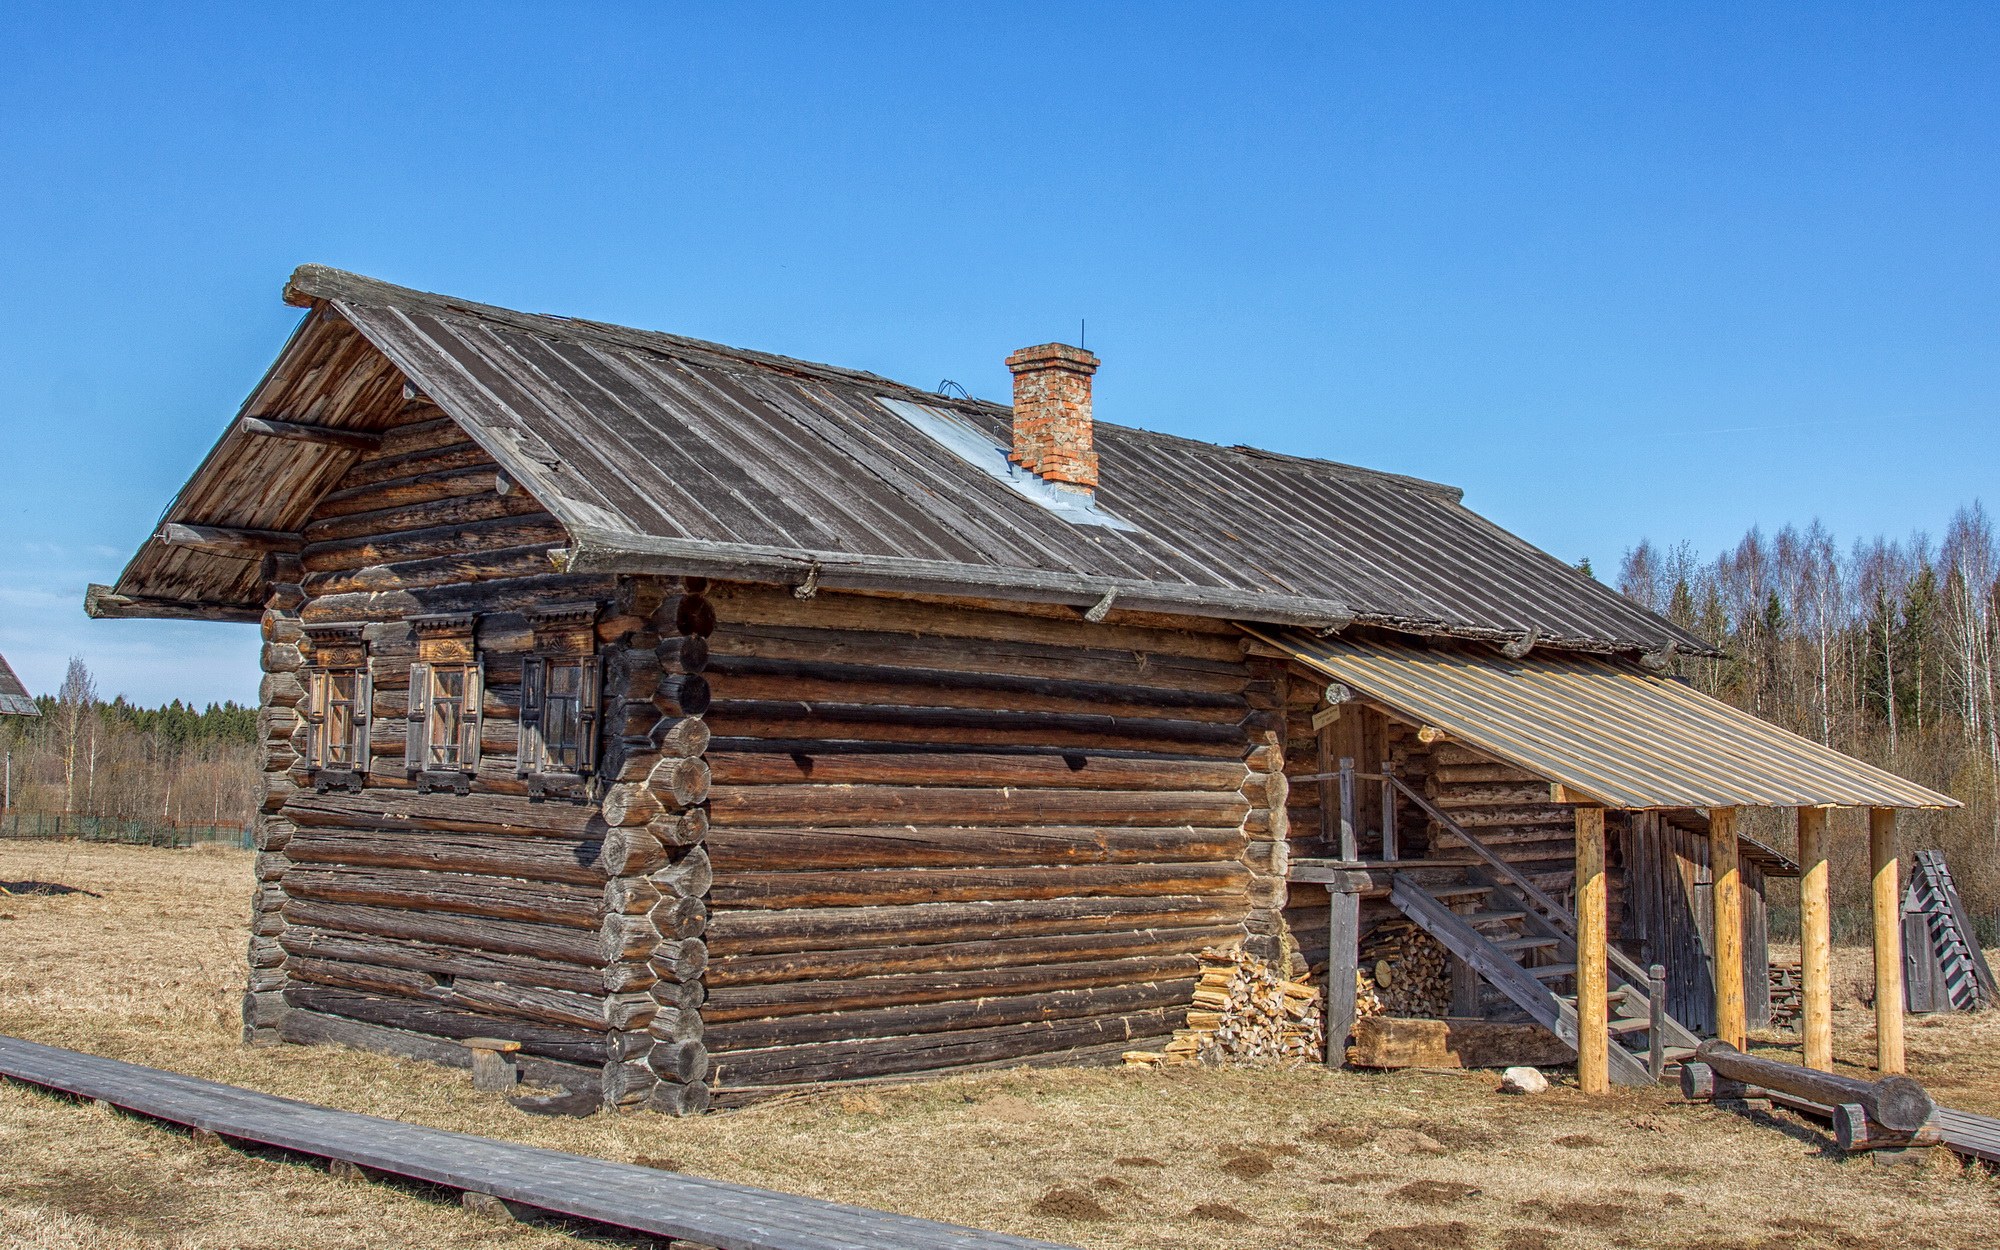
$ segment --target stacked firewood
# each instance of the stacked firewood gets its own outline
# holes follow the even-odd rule
[[[1361,944],[1357,982],[1357,1016],[1380,1015],[1437,1019],[1448,1014],[1451,998],[1450,956],[1443,946],[1406,919],[1391,919],[1375,926]]]
[[[1143,1067],[1204,1062],[1317,1060],[1324,1055],[1324,1022],[1321,993],[1306,982],[1286,979],[1274,965],[1237,949],[1211,948],[1199,953],[1202,967],[1185,1028],[1177,1030],[1163,1052],[1133,1051],[1124,1053],[1126,1065]]]
[[[1799,961],[1788,962],[1773,960],[1769,966],[1770,1004],[1769,1023],[1774,1030],[1796,1028],[1803,1011],[1802,994],[1802,967]]]

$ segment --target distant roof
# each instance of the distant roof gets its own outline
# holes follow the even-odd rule
[[[1595,651],[1709,651],[1704,643],[1464,507],[1458,489],[1337,463],[1191,440],[1098,421],[1099,508],[1124,524],[1079,524],[984,471],[906,415],[912,403],[999,446],[1011,436],[1009,407],[928,392],[870,374],[652,332],[467,303],[313,265],[294,273],[285,297],[313,310],[241,415],[367,430],[366,396],[405,379],[432,399],[569,530],[571,570],[681,573],[759,581],[1036,601],[1125,608],[1327,628],[1354,622],[1460,639],[1513,640],[1534,633],[1538,646]],[[233,426],[167,512],[167,522],[293,531],[349,462],[299,443],[246,438]],[[252,619],[264,598],[255,560],[172,548],[152,541],[92,610],[101,615],[206,614]],[[340,343],[356,333],[394,368],[364,377]]]
[[[6,660],[4,656],[0,656],[0,715],[37,716],[39,712],[34,700]]]

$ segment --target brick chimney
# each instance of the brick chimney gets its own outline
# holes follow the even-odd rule
[[[1098,463],[1094,448],[1091,393],[1092,377],[1101,362],[1098,357],[1081,348],[1052,343],[1016,350],[1005,362],[1014,376],[1013,443],[1010,458],[1046,481],[1085,492],[1093,491],[1098,484]]]

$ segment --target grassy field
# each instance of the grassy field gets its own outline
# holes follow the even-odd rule
[[[237,851],[11,843],[0,846],[0,942],[0,1031],[364,1112],[1096,1248],[1374,1247],[1380,1250],[1558,1247],[1988,1247],[2000,1222],[2000,1182],[1978,1169],[1881,1167],[1831,1156],[1823,1133],[1786,1116],[1760,1123],[1644,1090],[1587,1100],[1565,1085],[1534,1099],[1501,1096],[1490,1073],[1329,1074],[1323,1070],[1028,1070],[802,1097],[685,1121],[637,1114],[545,1121],[473,1092],[466,1074],[361,1054],[297,1047],[251,1050],[238,1045],[237,1009],[250,889],[249,856]],[[198,1144],[180,1133],[19,1088],[0,1086],[0,1245],[36,1247],[535,1247],[586,1244],[559,1231],[485,1223],[438,1197],[334,1178],[312,1167]],[[1912,1071],[1953,1105],[2000,1114],[2000,1013],[1911,1022]],[[1866,1013],[1848,1003],[1835,1021],[1843,1061],[1871,1053]],[[1866,952],[1841,951],[1843,991],[1865,976]],[[25,881],[52,882],[87,893],[19,893]]]

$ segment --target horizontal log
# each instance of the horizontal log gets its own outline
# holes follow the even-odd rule
[[[711,905],[718,908],[757,906],[769,909],[883,906],[961,901],[978,902],[1076,898],[1240,893],[1250,879],[1247,871],[1236,863],[1169,863],[1000,868],[930,868],[850,871],[750,872],[717,871],[710,895]]]
[[[378,535],[416,531],[516,516],[547,515],[538,502],[522,494],[503,496],[488,493],[357,512],[331,517],[317,517],[304,528],[303,537],[308,545],[332,543]]]
[[[612,876],[640,875],[666,863],[666,850],[645,830],[607,830],[606,841],[506,835],[310,828],[294,839],[290,857],[296,862],[424,869],[576,884],[601,884]]]
[[[597,929],[603,920],[604,900],[602,890],[567,884],[515,882],[509,879],[443,872],[346,866],[331,868],[299,866],[287,872],[283,880],[285,892],[295,900],[454,913],[583,929]]]
[[[1012,937],[1135,931],[1146,929],[1229,925],[1241,922],[1248,905],[1239,892],[1205,896],[1101,897],[793,909],[715,909],[708,918],[707,944],[712,957],[822,950],[852,951],[857,949],[988,940],[1000,932]]]
[[[656,1009],[650,994],[595,995],[550,988],[471,980],[455,980],[440,1000],[467,1009],[554,1025],[599,1031],[645,1027]]]
[[[693,1039],[658,1040],[648,1053],[647,1062],[654,1074],[661,1079],[685,1084],[703,1080],[711,1071],[711,1061],[708,1049],[702,1041]]]
[[[707,757],[715,785],[835,784],[1186,791],[1234,791],[1242,784],[1247,770],[1237,761],[1205,759],[1132,759],[1080,753],[1002,754],[957,752],[823,753],[712,750]]]
[[[771,829],[723,827],[710,832],[711,853],[734,871],[956,866],[961,867],[1152,862],[1209,862],[1235,860],[1247,843],[1239,828],[1014,826],[990,827],[901,825],[892,827]]]
[[[598,802],[605,824],[615,827],[644,826],[655,817],[664,813],[665,807],[647,783],[625,782],[610,786]],[[674,761],[674,763],[698,763],[698,761]]]
[[[280,1028],[284,1040],[297,1044],[327,1044],[443,1065],[470,1067],[471,1051],[458,1040],[372,1024],[294,1007],[286,1013]],[[516,1064],[523,1080],[535,1085],[558,1086],[574,1090],[590,1088],[599,1075],[594,1067],[551,1060],[537,1055],[516,1055]]]
[[[287,797],[286,817],[302,828],[374,829],[548,836],[601,842],[610,830],[594,806],[562,802],[536,802],[523,795],[506,795],[477,791],[467,795],[418,793],[413,789],[394,789],[387,784],[395,778],[371,776],[369,788],[360,793],[302,791]]]
[[[295,532],[167,522],[161,525],[155,537],[164,545],[213,555],[232,556],[261,556],[270,552],[299,553],[303,537]]]
[[[463,497],[495,494],[495,473],[491,468],[473,467],[452,470],[381,483],[367,483],[328,492],[313,506],[316,518],[341,517],[356,513],[378,511]]]
[[[500,467],[486,452],[462,434],[449,443],[433,447],[412,447],[396,453],[384,452],[363,457],[348,469],[339,482],[342,489],[421,477],[436,473],[479,467],[496,472]]]
[[[278,940],[286,952],[297,957],[373,964],[440,976],[459,977],[568,990],[586,994],[649,988],[658,976],[649,966],[624,964],[602,967],[479,950],[456,945],[321,928],[291,923]]]
[[[586,1030],[545,1025],[519,1019],[416,1000],[295,983],[284,992],[287,1004],[292,1007],[412,1032],[457,1039],[499,1035],[521,1043],[523,1052],[573,1063],[602,1064],[606,1055],[605,1035]]]
[[[718,1089],[856,1079],[963,1068],[976,1063],[1018,1060],[1075,1049],[1163,1036],[1176,1027],[1186,1008],[1177,1006],[1130,1012],[893,1037],[851,1039],[735,1052],[718,1057],[710,1083]]]
[[[482,612],[522,611],[544,603],[605,597],[615,592],[615,579],[599,575],[546,573],[486,582],[335,594],[322,591],[303,605],[301,613],[305,623],[380,622],[404,620],[414,615],[471,611]]]
[[[1137,741],[1245,745],[1243,730],[1235,723],[1171,717],[1130,717],[1087,712],[1051,712],[827,701],[814,702],[788,699],[738,699],[724,687],[707,709],[717,731],[748,736],[793,736],[867,737],[895,728],[967,731],[966,742],[1007,741],[1010,734],[1089,735]],[[804,734],[785,732],[766,734],[721,726],[724,721],[733,726],[793,722],[817,725],[817,729]],[[849,731],[847,726],[868,726],[867,735]],[[1042,737],[1043,745],[1060,746],[1068,744]]]
[[[703,899],[695,897],[666,897],[648,913],[648,918],[662,939],[689,939],[701,936],[705,932],[708,918],[707,906]]]
[[[1020,747],[1031,750],[1098,754],[1114,752],[1132,755],[1240,760],[1247,744],[1240,736],[1203,740],[1087,725],[1069,726],[1042,724],[1020,725],[929,723],[929,719],[954,720],[953,714],[902,723],[883,718],[825,719],[792,707],[783,715],[748,714],[758,710],[756,705],[740,706],[719,699],[705,715],[716,738],[759,743],[785,743],[789,749],[818,753],[846,749],[883,751],[918,745],[934,750],[970,747],[984,752]],[[1148,722],[1154,727],[1175,722]]]
[[[1919,1083],[1906,1076],[1893,1075],[1873,1081],[1837,1075],[1741,1053],[1727,1043],[1714,1040],[1703,1043],[1694,1057],[1725,1078],[1807,1099],[1829,1107],[1847,1104],[1861,1105],[1870,1121],[1895,1134],[1911,1134],[1922,1128],[1936,1110],[1935,1101]]]
[[[933,634],[783,627],[732,622],[725,632],[712,640],[713,655],[814,663],[844,663],[978,675],[993,674],[1045,679],[1056,673],[1070,680],[1099,682],[1149,691],[1199,691],[1209,695],[1241,696],[1248,674],[1241,664],[1102,648],[955,638]]]
[[[710,831],[709,813],[705,807],[696,807],[683,812],[660,814],[647,823],[646,830],[668,847],[686,847],[702,841]]]
[[[719,1024],[709,1020],[705,1039],[719,1064],[728,1064],[727,1053],[776,1046],[800,1046],[859,1038],[905,1036],[1180,1006],[1184,1007],[1196,983],[1192,976],[1154,982],[1120,983],[941,1002],[924,1002]]]
[[[706,944],[699,939],[661,940],[648,957],[648,966],[662,981],[687,982],[702,978],[709,965],[709,956]]]
[[[1105,960],[1197,952],[1206,947],[1234,942],[1243,937],[1240,925],[1150,928],[1090,933],[1073,933],[847,950],[815,950],[726,956],[709,963],[704,976],[711,991],[725,987],[807,980],[834,981],[861,977],[952,970],[984,970],[1075,961]]]
[[[359,569],[307,574],[301,586],[309,596],[342,596],[350,594],[409,591],[487,581],[527,577],[554,571],[547,544],[486,550],[477,552],[369,566]]]
[[[720,1034],[727,1022],[923,1003],[955,1002],[964,1008],[969,1000],[1070,989],[1185,980],[1191,988],[1201,961],[1192,952],[1167,955],[980,969],[963,969],[868,976],[842,981],[809,980],[770,984],[711,986],[703,1014],[708,1026]]]
[[[705,1036],[706,1024],[699,1010],[685,1010],[669,1005],[659,1005],[647,1024],[645,1029],[657,1042],[701,1041]]]
[[[671,862],[664,864],[649,874],[648,880],[665,895],[701,897],[707,894],[713,883],[712,859],[705,846],[696,846],[678,854]]]
[[[430,993],[441,986],[438,978],[420,971],[364,962],[352,962],[311,957],[287,959],[285,971],[290,982],[341,988],[376,994],[436,1000]]]
[[[726,787],[710,796],[711,816],[718,825],[734,828],[808,825],[823,828],[890,824],[1081,825],[1239,827],[1250,805],[1239,793],[1210,791],[1113,791],[1078,789],[1034,789],[801,784]]]
[[[1004,610],[969,610],[963,605],[827,591],[810,600],[798,600],[782,588],[733,583],[716,585],[710,592],[720,618],[733,624],[911,632],[986,642],[1023,642],[1065,647],[1132,651],[1192,657],[1238,666],[1243,661],[1236,633],[1160,629],[1086,622],[1072,613],[1042,615],[1010,605]]]
[[[645,1104],[647,1110],[668,1116],[688,1116],[704,1114],[713,1104],[710,1086],[704,1082],[678,1083],[662,1081],[654,1086]]]
[[[1441,787],[1456,787],[1469,784],[1539,785],[1546,791],[1548,781],[1524,770],[1501,764],[1438,765],[1431,774]]]
[[[685,809],[709,799],[711,785],[711,773],[709,765],[703,759],[667,757],[660,760],[648,773],[646,785],[660,806],[669,809]]]
[[[709,639],[703,636],[674,634],[660,639],[655,648],[655,661],[664,672],[692,674],[704,673],[710,664],[711,654]]]
[[[454,556],[472,559],[484,552],[502,552],[520,548],[556,546],[568,540],[562,524],[546,514],[528,513],[423,529],[371,535],[334,542],[305,545],[300,553],[303,567],[310,576],[350,573],[375,566],[396,566]]]
[[[1103,683],[1068,683],[1003,675],[949,674],[926,670],[901,670],[725,658],[712,660],[708,673],[718,697],[737,701],[779,700],[982,710],[1018,710],[1060,714],[1086,714],[1135,719],[1162,719],[1235,725],[1249,709],[1242,699],[1229,695],[1122,688]],[[865,680],[844,673],[872,673],[877,679]],[[765,667],[797,672],[765,674]],[[895,680],[906,673],[912,680]]]
[[[1431,800],[1436,806],[1446,809],[1493,806],[1542,806],[1550,803],[1550,785],[1546,782],[1529,782],[1439,786]]]

